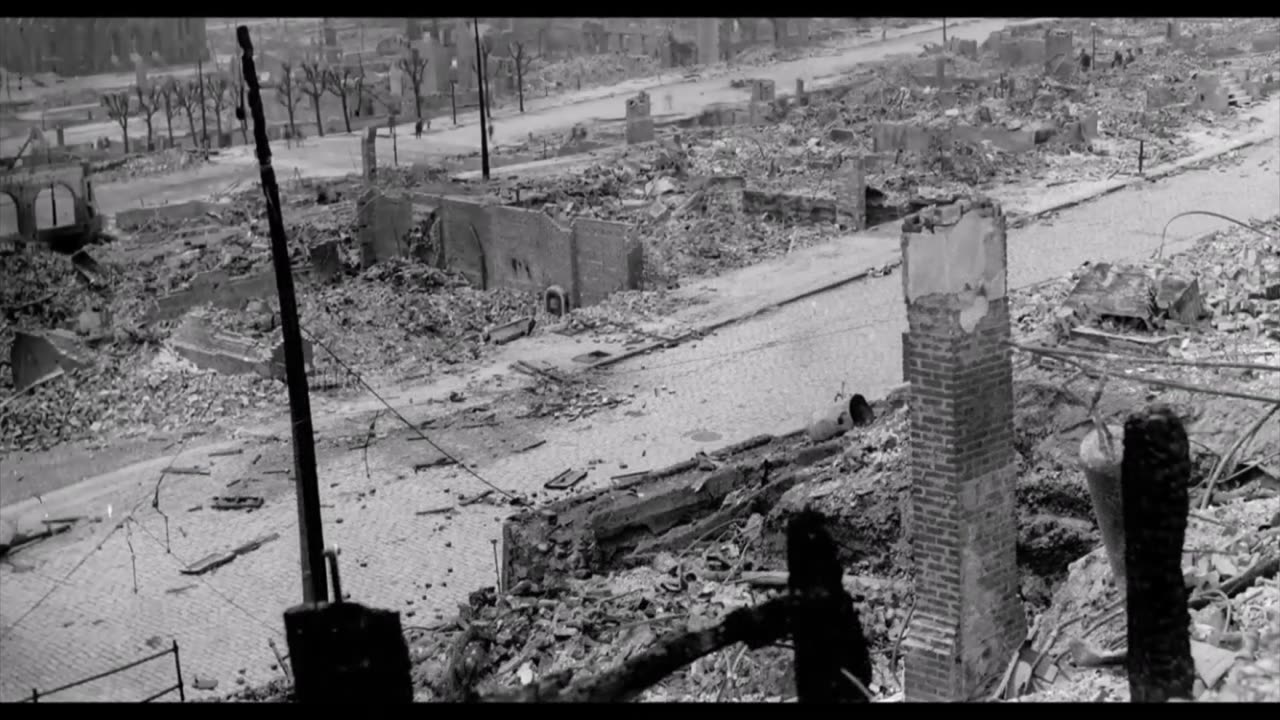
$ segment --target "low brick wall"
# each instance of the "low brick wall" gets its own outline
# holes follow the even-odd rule
[[[750,215],[766,214],[775,221],[786,223],[842,223],[854,230],[861,230],[865,225],[865,180],[862,184],[862,193],[852,192],[843,200],[784,193],[773,193],[747,189],[743,194],[743,211]]]
[[[944,143],[953,141],[978,143],[987,142],[1004,151],[1015,153],[1029,151],[1035,147],[1035,132],[1031,130],[1010,130],[1000,127],[957,126],[949,128],[923,128],[907,123],[878,123],[872,127],[873,152],[879,153],[901,151],[918,153],[927,151],[936,139]]]
[[[132,231],[138,229],[155,220],[177,221],[199,217],[210,211],[214,205],[205,201],[194,200],[186,202],[148,208],[141,208],[123,211],[115,213],[115,223],[117,228],[124,231]]]

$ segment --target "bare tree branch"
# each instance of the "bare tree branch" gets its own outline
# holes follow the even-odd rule
[[[119,124],[122,131],[125,154],[130,151],[130,143],[128,133],[128,125],[130,109],[130,98],[127,92],[106,93],[101,98],[101,103],[107,111],[108,116]]]
[[[324,137],[324,127],[321,112],[321,99],[326,90],[325,79],[325,70],[319,62],[312,62],[301,63],[302,76],[299,83],[299,90],[310,99],[314,111],[319,137]]]
[[[160,102],[160,95],[158,85],[155,81],[147,81],[142,85],[135,85],[134,90],[137,98],[139,111],[146,125],[147,130],[146,147],[147,152],[154,150],[153,127],[153,118],[159,108]]]

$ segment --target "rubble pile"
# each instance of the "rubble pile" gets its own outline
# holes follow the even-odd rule
[[[107,170],[95,170],[93,179],[96,184],[116,183],[168,174],[199,166],[203,163],[203,153],[179,148],[171,148],[152,152],[131,155],[120,165]]]
[[[524,418],[549,418],[571,422],[589,417],[602,410],[627,404],[636,397],[633,392],[623,395],[611,395],[592,382],[578,377],[569,378],[555,374],[537,374],[535,383],[523,388],[520,401],[525,408],[518,416]]]
[[[601,302],[585,308],[576,308],[568,314],[554,331],[567,335],[575,335],[586,332],[598,335],[612,335],[620,333],[642,334],[640,327],[649,323],[662,323],[665,328],[669,328],[668,318],[676,309],[689,307],[688,302],[673,300],[664,288],[659,287],[654,289],[616,292]]]
[[[776,498],[754,509],[751,482],[744,477],[723,501],[663,532],[568,553],[553,544],[545,553],[558,557],[539,580],[520,579],[499,596],[490,589],[472,595],[457,617],[426,629],[411,642],[421,700],[457,698],[459,678],[478,683],[481,694],[500,694],[566,668],[585,676],[619,663],[654,641],[666,626],[702,626],[736,607],[761,601],[770,586],[784,585],[782,535],[788,516],[806,507],[826,514],[874,652],[878,699],[896,696],[901,686],[895,650],[911,606],[909,544],[902,531],[908,491],[904,449],[909,436],[904,399],[896,395],[875,405],[875,423],[818,446],[798,438],[774,438],[760,451],[704,456],[679,466],[701,488],[730,465],[754,474],[769,457],[764,483],[778,483]],[[1087,397],[1097,383],[1060,363],[1028,361],[1020,354],[1015,366],[1015,444],[1019,453],[1019,562],[1028,612],[1040,619],[1031,625],[1034,654],[1004,697],[1022,701],[1126,699],[1123,675],[1098,662],[1123,641],[1123,627],[1086,484],[1076,464],[1082,437],[1091,425]],[[1263,425],[1230,466],[1247,470],[1207,488],[1217,458],[1265,407],[1233,398],[1128,382],[1109,383],[1093,411],[1104,423],[1119,423],[1135,407],[1151,403],[1169,404],[1187,420],[1196,465],[1186,563],[1194,597],[1212,598],[1243,572],[1280,552],[1280,540],[1266,528],[1280,508],[1280,473],[1273,468],[1280,451],[1280,420]],[[1275,644],[1280,621],[1274,610],[1275,580],[1263,579],[1225,601],[1218,599],[1194,611],[1196,653],[1204,697],[1276,699],[1269,649]],[[700,661],[644,695],[645,700],[782,699],[791,692],[791,652],[730,650]],[[1179,271],[1205,278],[1236,276],[1240,284],[1206,290],[1206,296],[1232,298],[1271,277],[1274,249],[1254,232],[1232,230],[1146,268],[1153,278]],[[1016,341],[1073,349],[1058,314],[1086,272],[1013,294]],[[1170,367],[1154,362],[1139,365],[1146,373],[1205,387],[1274,394],[1273,378],[1210,367]],[[1176,338],[1161,354],[1177,360],[1221,354],[1223,333],[1212,319],[1198,319],[1196,331],[1172,322],[1147,330]],[[579,521],[565,502],[547,508],[561,529]],[[1280,355],[1280,343],[1259,337],[1272,362]],[[1256,262],[1254,275],[1240,271],[1241,262]],[[1240,348],[1254,357],[1263,349]]]
[[[274,410],[287,402],[284,384],[253,375],[221,375],[212,371],[202,371],[167,350],[146,348],[141,352],[124,349],[97,357],[93,366],[67,372],[60,378],[13,397],[0,415],[0,452],[48,450],[64,442],[84,440],[105,448],[113,437],[141,437],[178,431],[208,432],[208,426],[220,420],[242,417],[249,413]]]
[[[253,375],[225,375],[200,370],[167,348],[185,318],[157,314],[157,299],[188,290],[212,277],[262,277],[272,271],[268,234],[260,193],[244,187],[202,213],[180,219],[157,215],[110,245],[89,249],[111,278],[110,291],[87,289],[66,257],[25,253],[8,258],[0,288],[0,308],[6,315],[0,331],[4,349],[0,388],[14,389],[8,351],[16,330],[69,329],[90,362],[8,401],[0,429],[0,446],[12,450],[46,449],[66,440],[91,437],[94,442],[109,442],[112,437],[143,435],[154,429],[235,424],[258,411],[279,406],[283,384]],[[344,179],[330,182],[286,183],[282,192],[303,327],[370,382],[448,370],[482,355],[485,329],[530,314],[540,305],[536,294],[506,290],[474,291],[461,276],[403,258],[358,271],[358,246],[351,234],[359,181]],[[235,303],[190,308],[205,318],[210,329],[248,342],[254,352],[265,352],[279,340],[279,315],[273,292]],[[339,241],[346,281],[327,283],[310,278],[306,272],[312,248],[331,240]],[[314,390],[351,388],[354,378],[325,352],[317,347],[312,368]],[[411,177],[389,173],[388,183],[411,183]]]
[[[369,379],[434,373],[480,357],[483,350],[481,336],[486,329],[530,314],[539,305],[538,293],[501,289],[482,291],[472,288],[460,274],[440,270],[406,259],[392,259],[369,268],[350,281],[336,284],[317,284],[300,293],[300,313],[303,325],[340,353],[344,362]],[[323,351],[317,353],[317,368],[323,368],[328,362]]]
[[[640,55],[610,53],[606,54],[588,54],[556,59],[546,64],[536,63],[525,73],[526,97],[543,95],[552,92],[565,92],[589,87],[613,85],[633,78],[659,75],[663,69],[660,60],[650,55]]]
[[[759,517],[741,530],[730,530],[718,541],[683,553],[662,553],[647,566],[584,579],[566,579],[561,586],[531,590],[520,588],[499,596],[491,587],[471,594],[455,619],[441,622],[412,639],[411,655],[419,701],[441,701],[459,697],[458,676],[482,679],[475,689],[483,696],[504,693],[559,672],[570,671],[576,681],[617,665],[671,631],[713,625],[732,610],[757,604],[780,591],[776,573],[758,573],[751,547],[761,539]],[[735,648],[707,656],[643,693],[640,701],[778,701],[794,696],[790,647],[771,647],[744,653]],[[858,584],[859,598],[878,609],[860,618],[870,646],[879,656],[872,692],[883,696],[896,687],[884,685],[888,657],[909,612],[898,584],[889,583]]]
[[[74,324],[76,319],[82,312],[95,309],[96,298],[85,292],[83,284],[78,280],[68,259],[51,253],[19,253],[4,257],[0,285],[0,362],[0,390],[9,391],[14,389],[8,349],[12,344],[17,330],[65,327]]]

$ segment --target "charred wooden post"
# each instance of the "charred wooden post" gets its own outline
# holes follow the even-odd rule
[[[795,647],[795,673],[798,698],[801,703],[866,702],[870,700],[866,690],[872,678],[871,662],[865,639],[851,596],[844,590],[842,582],[843,570],[838,562],[835,544],[825,528],[823,516],[813,511],[804,511],[793,518],[787,528],[787,551],[790,593],[798,610],[792,616],[790,625]]]
[[[1127,628],[1128,640],[1127,666],[1132,702],[1164,702],[1173,698],[1191,698],[1195,673],[1190,648],[1188,607],[1181,562],[1189,508],[1188,485],[1191,472],[1188,437],[1180,419],[1167,407],[1156,407],[1130,416],[1125,425],[1122,467],[1122,508],[1124,517]]]

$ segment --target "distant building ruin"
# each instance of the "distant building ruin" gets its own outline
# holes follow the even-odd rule
[[[206,19],[201,17],[163,18],[56,18],[10,17],[0,19],[0,64],[10,72],[28,74],[51,72],[64,76],[72,76],[134,70],[134,52],[150,63],[166,65],[192,63],[204,57],[207,51]]]

